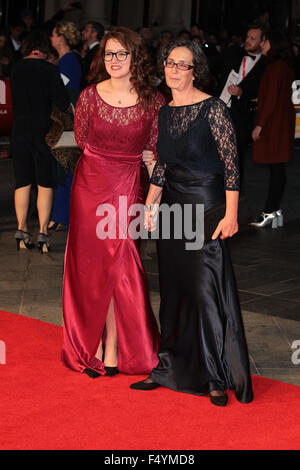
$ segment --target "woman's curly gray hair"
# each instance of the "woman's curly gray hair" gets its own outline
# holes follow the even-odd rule
[[[163,74],[164,62],[169,56],[172,51],[173,50],[178,47],[184,47],[188,49],[192,52],[193,58],[193,74],[195,78],[194,84],[196,88],[202,89],[206,86],[210,79],[210,74],[208,65],[207,60],[205,55],[202,51],[201,47],[195,42],[187,40],[176,40],[169,45],[164,48],[160,51],[158,62],[160,72]]]

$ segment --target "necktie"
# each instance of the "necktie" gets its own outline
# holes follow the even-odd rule
[[[257,59],[256,58],[256,56],[254,55],[248,54],[250,53],[245,53],[245,56],[248,56],[253,60]]]
[[[244,79],[246,75],[246,58],[249,57],[253,60],[257,59],[256,58],[256,56],[254,56],[246,52],[243,59],[243,64],[242,75],[242,79]]]

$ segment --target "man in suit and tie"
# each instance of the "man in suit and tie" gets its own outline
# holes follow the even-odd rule
[[[99,49],[100,40],[104,34],[104,28],[102,24],[94,21],[89,21],[85,26],[81,33],[83,43],[87,46],[87,51],[84,59],[83,70],[82,88],[85,88],[88,84],[87,78],[90,68],[92,61],[96,54]]]
[[[261,52],[261,48],[263,44],[264,28],[260,23],[255,23],[249,27],[243,49],[236,56],[231,63],[226,62],[226,70],[223,76],[223,82],[225,85],[229,72],[233,69],[239,76],[237,84],[228,87],[228,91],[231,95],[231,99],[228,105],[236,130],[238,143],[240,164],[241,181],[243,178],[243,164],[248,145],[252,141],[251,138],[255,120],[255,112],[259,86],[264,69],[264,63]]]

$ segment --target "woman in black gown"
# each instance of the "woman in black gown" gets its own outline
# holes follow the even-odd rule
[[[159,363],[148,379],[132,384],[131,388],[139,390],[149,390],[163,386],[179,391],[199,395],[209,394],[212,404],[225,407],[228,399],[226,389],[234,390],[238,400],[243,403],[252,402],[253,396],[247,347],[231,261],[225,239],[238,231],[237,217],[239,190],[239,175],[235,132],[225,105],[217,98],[208,95],[199,90],[207,71],[206,61],[198,45],[189,41],[176,41],[165,51],[164,62],[166,81],[172,91],[173,101],[162,107],[159,116],[159,135],[157,145],[158,156],[146,202],[145,227],[152,232],[155,225],[155,207],[159,202],[170,206],[176,202],[184,209],[184,204],[191,204],[194,211],[193,226],[196,222],[196,205],[204,204],[204,227],[205,239],[202,249],[186,250],[187,237],[176,238],[173,225],[173,237],[165,239],[161,235],[158,244],[158,253],[161,301],[160,309],[161,341],[159,352]],[[209,233],[212,222],[222,210],[224,210]]]

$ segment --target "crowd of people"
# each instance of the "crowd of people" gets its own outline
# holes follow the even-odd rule
[[[206,31],[197,24],[192,24],[190,30],[184,29],[180,31],[163,30],[154,34],[150,27],[143,27],[136,29],[144,40],[151,58],[154,65],[158,66],[160,51],[174,40],[179,39],[191,40],[200,45],[208,60],[213,82],[209,84],[210,92],[218,91],[219,83],[222,77],[222,73],[229,59],[239,54],[244,44],[246,31],[242,31],[237,27],[236,31],[229,32],[225,27],[220,31]],[[55,24],[63,20],[68,12],[74,9],[71,1],[66,1],[64,7],[57,12],[52,18],[40,24],[35,22],[33,11],[29,10],[22,11],[19,16],[10,21],[7,29],[0,30],[0,77],[9,76],[13,62],[22,57],[20,50],[21,44],[26,35],[35,28],[44,29],[51,36]],[[70,45],[80,63],[83,75],[82,88],[87,84],[86,80],[91,63],[105,29],[102,24],[96,22],[92,20],[77,29],[81,32],[77,42]],[[270,28],[268,11],[263,11],[258,20],[264,29],[269,30]],[[296,41],[291,41],[291,47],[294,55],[297,74],[299,68],[298,61],[300,46]],[[57,59],[56,51],[52,50],[53,57]]]
[[[22,25],[16,21],[5,44],[11,53],[6,64],[9,71],[10,60],[15,61],[11,73],[14,125],[12,135],[12,155],[16,180],[15,203],[18,226],[15,235],[18,248],[34,248],[27,221],[31,188],[36,185],[39,223],[38,244],[42,253],[50,249],[49,231],[63,226],[69,231],[65,259],[63,295],[64,337],[62,359],[66,367],[94,378],[122,373],[150,375],[147,379],[130,385],[134,390],[150,390],[162,386],[197,395],[209,395],[213,405],[226,406],[228,389],[234,389],[239,402],[249,403],[253,397],[246,340],[228,247],[225,240],[238,232],[238,212],[239,194],[243,186],[245,152],[252,141],[254,162],[268,164],[270,171],[268,198],[259,216],[250,223],[256,227],[283,225],[281,205],[285,183],[285,164],[291,157],[295,120],[291,96],[295,73],[291,46],[281,33],[268,31],[266,23],[256,22],[249,26],[245,40],[235,34],[227,43],[223,32],[221,45],[215,35],[204,33],[197,25],[175,36],[169,31],[162,31],[157,41],[153,41],[148,27],[133,31],[121,26],[105,31],[101,24],[89,21],[81,31],[74,23],[63,20],[64,10],[38,28],[29,21]],[[186,250],[188,236],[177,237],[171,221],[168,237],[159,236],[158,247],[161,303],[160,310],[160,335],[152,310],[144,272],[139,253],[139,241],[127,232],[131,217],[122,213],[119,203],[125,196],[128,206],[145,202],[147,170],[150,185],[145,205],[145,229],[150,232],[155,229],[158,205],[204,207],[204,239],[202,248],[192,251]],[[101,210],[109,205],[117,212],[115,236],[110,237],[101,232]],[[63,135],[74,129],[76,142],[59,146]],[[192,212],[190,223],[194,227],[197,222]],[[22,21],[31,16],[25,11]],[[79,146],[81,156],[74,158]]]
[[[250,143],[254,142],[254,161],[260,163],[280,163],[270,166],[270,186],[268,199],[262,211],[252,223],[256,226],[264,226],[270,223],[274,227],[283,221],[280,205],[285,185],[285,164],[290,158],[292,139],[291,123],[285,131],[285,159],[272,157],[274,161],[262,154],[271,154],[273,150],[264,148],[262,152],[256,150],[262,146],[257,126],[252,137],[255,124],[255,113],[258,101],[259,87],[267,60],[263,59],[263,41],[270,25],[266,11],[257,22],[253,23],[244,37],[241,33],[228,34],[226,30],[221,31],[218,35],[206,32],[196,24],[189,30],[182,30],[176,34],[167,30],[161,31],[158,37],[153,37],[151,29],[146,27],[140,28],[137,32],[144,41],[155,71],[157,88],[164,96],[167,101],[171,99],[170,89],[162,78],[162,72],[160,56],[163,50],[175,40],[189,40],[199,45],[206,57],[210,73],[202,86],[205,91],[215,96],[220,96],[231,70],[235,70],[238,75],[238,83],[231,84],[229,90],[231,97],[227,104],[237,131],[241,176],[241,191],[243,192],[245,154]],[[22,44],[30,32],[38,29],[43,31],[51,38],[47,60],[58,66],[71,101],[75,107],[80,92],[90,83],[89,75],[93,59],[98,51],[101,39],[105,33],[103,25],[91,20],[80,29],[73,23],[64,20],[64,16],[72,8],[72,2],[67,1],[62,9],[57,12],[50,20],[38,25],[34,21],[33,13],[29,10],[24,10],[18,18],[11,22],[7,32],[0,31],[0,77],[9,77],[14,63],[22,58]],[[70,192],[72,181],[72,171],[67,171],[57,162],[57,182],[49,230],[67,230],[69,223]],[[300,58],[298,45],[277,36],[277,55],[273,61],[282,57],[294,71],[293,79],[297,79],[299,72],[298,62]],[[271,89],[267,86],[260,99],[258,115],[260,115],[266,92]],[[291,107],[285,114],[289,116],[288,123],[293,120]],[[244,54],[248,54],[247,62],[242,64]],[[276,136],[273,140],[274,149],[280,148],[275,144]],[[288,103],[288,97],[282,98]]]

